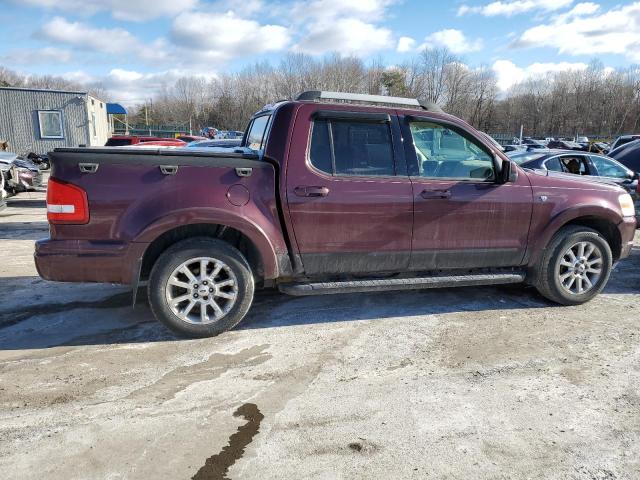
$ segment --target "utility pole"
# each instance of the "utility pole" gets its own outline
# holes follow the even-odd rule
[[[519,135],[520,144],[522,144],[523,138],[523,124],[521,124],[520,131],[520,137]]]
[[[145,124],[148,128],[149,127],[148,116],[148,106],[146,102],[145,103]],[[151,136],[151,133],[149,128],[149,136]]]
[[[145,123],[148,129],[148,133],[150,137],[151,135],[151,129],[149,125],[148,114],[148,109],[149,107],[146,101],[145,102]],[[149,99],[149,103],[151,103],[151,101],[153,100]]]

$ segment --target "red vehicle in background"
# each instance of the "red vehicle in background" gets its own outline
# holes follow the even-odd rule
[[[157,140],[145,142],[141,142],[131,146],[140,148],[163,147],[183,147],[187,146],[187,142],[181,140],[175,139],[165,139],[161,140]]]
[[[156,137],[150,136],[141,136],[119,135],[115,135],[110,138],[106,142],[105,146],[111,147],[120,146],[129,146],[136,145],[142,143],[154,142],[161,141],[171,141],[176,140],[171,138]]]

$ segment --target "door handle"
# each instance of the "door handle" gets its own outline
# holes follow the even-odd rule
[[[428,190],[424,189],[420,194],[423,199],[447,199],[451,197],[451,192],[448,190]]]
[[[326,197],[329,193],[329,188],[325,187],[313,186],[299,186],[295,187],[294,191],[297,196],[304,197]]]

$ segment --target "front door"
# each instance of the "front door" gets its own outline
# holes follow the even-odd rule
[[[415,218],[410,266],[412,270],[423,270],[519,266],[524,259],[532,211],[532,189],[526,176],[521,171],[514,183],[500,184],[495,182],[495,166],[492,153],[479,139],[460,127],[434,119],[406,117],[402,120],[407,156],[413,187]]]
[[[397,118],[382,112],[352,112],[338,108],[334,111],[321,110],[319,105],[303,105],[298,113],[293,139],[308,139],[308,142],[292,142],[287,165],[287,198],[290,217],[298,250],[306,273],[312,274],[368,273],[406,270],[409,264],[413,215],[413,192],[406,171]]]

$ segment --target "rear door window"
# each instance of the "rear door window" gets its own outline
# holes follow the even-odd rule
[[[567,155],[569,156],[563,156],[559,158],[562,168],[562,172],[578,175],[591,175],[591,171],[590,173],[587,162],[585,157],[581,156]]]
[[[272,115],[264,115],[255,118],[251,123],[247,137],[246,145],[253,150],[261,150],[264,148],[264,144],[266,140],[266,132]]]
[[[389,122],[379,123],[348,120],[333,120],[316,119],[313,124],[309,154],[311,164],[318,170],[333,175],[366,176],[395,176],[395,170],[392,139]]]

